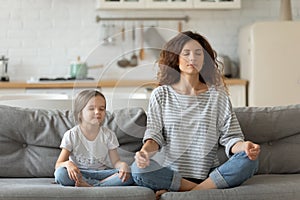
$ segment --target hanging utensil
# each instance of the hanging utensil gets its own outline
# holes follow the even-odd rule
[[[147,50],[150,49],[156,58],[159,58],[160,53],[163,46],[166,42],[166,41],[161,35],[158,31],[157,28],[153,27],[150,27],[145,30],[144,37],[145,42],[148,44]]]
[[[140,60],[144,60],[145,56],[144,47],[143,49],[144,41],[144,27],[142,23],[141,25],[141,31],[140,29],[141,33],[141,37],[140,35],[141,39],[141,48],[139,54],[139,56]]]
[[[102,38],[103,36],[102,41],[102,45],[108,45],[108,43],[107,39],[109,32],[108,34],[108,29],[107,24],[102,24],[102,29],[101,27],[102,33]]]
[[[115,24],[111,24],[109,23],[107,24],[103,24],[102,26],[104,30],[104,36],[103,40],[102,45],[115,45],[115,38],[113,37],[115,33]]]
[[[134,67],[138,65],[138,58],[136,54],[135,53],[135,37],[136,39],[135,34],[135,27],[133,24],[132,33],[132,37],[133,51],[133,55],[131,56],[130,65],[130,66]]]
[[[116,27],[115,24],[109,24],[108,35],[107,39],[108,43],[108,44],[113,45],[115,45],[115,40],[114,36]]]
[[[8,58],[6,58],[3,54],[1,58],[0,56],[0,68],[2,68],[1,78],[0,81],[5,81],[5,82],[9,81],[9,77],[7,73],[8,67]]]
[[[182,32],[182,22],[180,20],[178,23],[178,32]]]
[[[124,50],[125,34],[125,30],[124,25],[121,30],[122,44],[121,42],[122,54],[122,59],[117,62],[117,64],[121,67],[125,67],[129,66],[130,62],[130,61],[125,58],[124,54]]]

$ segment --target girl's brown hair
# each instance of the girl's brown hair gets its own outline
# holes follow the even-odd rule
[[[101,96],[105,101],[106,102],[105,96],[98,90],[91,89],[89,90],[83,90],[77,94],[74,101],[73,102],[73,113],[76,123],[80,123],[82,122],[81,117],[81,113],[84,108],[87,104],[88,102],[92,97]]]
[[[170,85],[175,83],[180,80],[179,56],[184,46],[188,41],[193,40],[197,41],[203,47],[204,53],[204,61],[203,66],[199,74],[199,80],[203,83],[207,84],[208,86],[212,85],[219,86],[225,86],[225,84],[221,72],[222,64],[218,62],[216,58],[217,54],[212,48],[208,41],[201,35],[197,33],[190,31],[185,31],[187,32],[182,32],[177,35],[165,44],[160,54],[160,57],[158,61],[159,70],[158,75],[158,80],[160,85]]]

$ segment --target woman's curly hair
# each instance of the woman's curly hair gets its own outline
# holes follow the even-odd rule
[[[170,85],[176,83],[180,80],[179,56],[184,46],[188,41],[193,40],[198,41],[203,48],[204,56],[204,61],[203,66],[199,74],[199,80],[209,86],[213,85],[217,87],[225,86],[226,89],[223,77],[221,71],[223,64],[216,60],[217,54],[212,48],[208,41],[201,35],[197,33],[190,31],[185,31],[187,32],[182,32],[177,35],[165,44],[162,49],[160,53],[160,57],[158,61],[159,70],[158,73],[158,79],[159,85]]]

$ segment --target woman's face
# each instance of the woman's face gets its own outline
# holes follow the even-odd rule
[[[200,45],[198,41],[194,40],[189,40],[183,47],[181,53],[180,51],[179,60],[179,67],[181,71],[181,73],[194,74],[199,74],[199,73],[202,68],[204,60],[204,54],[202,46]]]
[[[83,109],[81,113],[82,123],[84,123],[92,125],[97,125],[101,124],[105,117],[106,109],[106,104],[105,99],[101,96],[98,95],[98,96],[93,97],[89,100],[87,104]]]

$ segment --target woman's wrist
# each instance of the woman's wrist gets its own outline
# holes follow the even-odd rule
[[[236,143],[232,146],[231,151],[232,155],[233,154],[241,152],[245,150],[244,141],[240,141]]]
[[[155,141],[152,139],[148,139],[143,146],[140,151],[141,152],[145,153],[150,157],[151,157],[156,153],[159,148],[159,146],[156,141]]]

